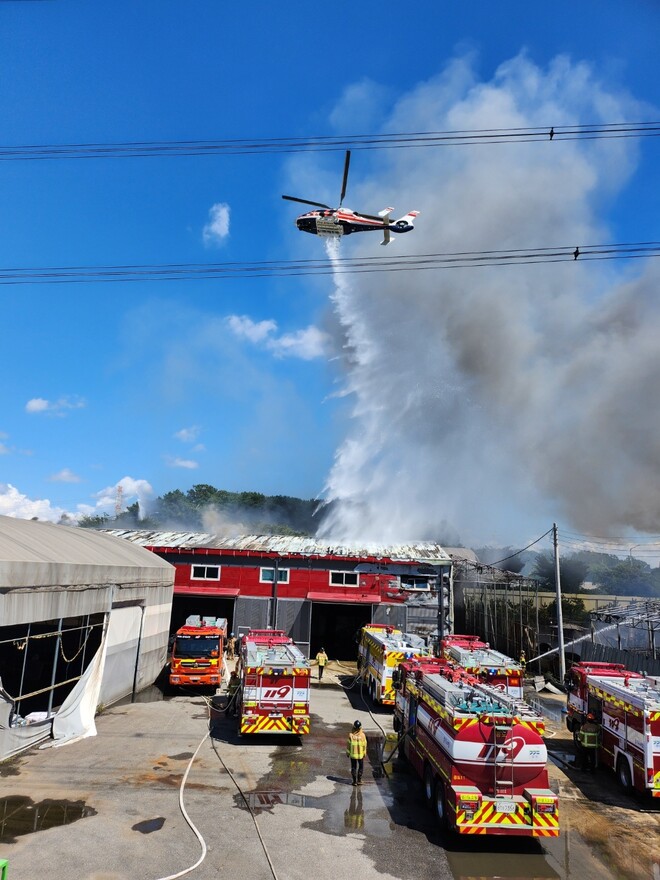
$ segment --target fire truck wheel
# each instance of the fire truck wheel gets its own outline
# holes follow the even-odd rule
[[[430,765],[426,765],[424,771],[424,798],[426,803],[429,808],[433,808],[435,801],[435,777]]]
[[[447,822],[446,803],[444,786],[439,778],[436,783],[435,790],[434,808],[439,826],[442,830],[447,828]]]
[[[619,756],[617,763],[617,778],[622,789],[628,793],[632,792],[633,787],[630,766],[627,760],[623,756]]]

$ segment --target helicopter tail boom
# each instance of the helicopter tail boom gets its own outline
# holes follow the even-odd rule
[[[419,215],[420,211],[411,211],[402,217],[395,221],[395,225],[401,229],[401,231],[409,231],[413,228],[415,219]],[[408,226],[407,230],[402,228]]]

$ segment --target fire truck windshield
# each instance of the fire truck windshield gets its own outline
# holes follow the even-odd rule
[[[173,655],[177,657],[187,657],[189,658],[210,656],[212,652],[218,653],[219,643],[218,637],[177,636],[173,649]]]

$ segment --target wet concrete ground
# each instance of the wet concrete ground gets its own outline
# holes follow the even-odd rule
[[[195,863],[201,854],[199,842],[182,817],[178,803],[180,784],[194,751],[200,746],[184,792],[185,807],[209,848],[204,862],[188,876],[201,880],[228,876],[263,880],[342,880],[349,877],[415,880],[422,878],[552,878],[590,880],[660,880],[660,807],[618,794],[615,780],[604,773],[583,774],[571,767],[572,742],[559,724],[549,726],[548,745],[556,759],[551,766],[551,785],[561,795],[561,838],[541,842],[486,838],[455,838],[441,835],[422,804],[421,785],[404,762],[393,760],[383,768],[378,765],[380,742],[391,730],[391,713],[381,710],[368,714],[358,689],[342,690],[351,680],[339,668],[314,685],[312,733],[305,738],[237,737],[234,720],[210,709],[204,697],[187,695],[114,707],[97,719],[98,736],[58,749],[38,749],[0,766],[0,857],[10,859],[9,880],[26,880],[45,875],[53,880],[119,880],[168,877]],[[364,786],[352,788],[344,744],[348,730],[355,717],[361,718],[370,743]]]

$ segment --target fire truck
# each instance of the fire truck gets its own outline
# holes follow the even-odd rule
[[[178,629],[175,635],[170,658],[169,684],[175,686],[191,686],[196,687],[220,685],[224,674],[224,647],[227,636],[227,622],[226,618],[204,617],[196,615],[187,618],[184,626]]]
[[[504,654],[491,648],[489,644],[483,641],[478,636],[455,634],[443,637],[441,645],[441,656],[458,665],[484,682],[499,688],[512,697],[523,698],[523,672],[520,664]]]
[[[395,675],[396,700],[394,726],[399,735],[399,755],[407,759],[423,782],[424,799],[434,811],[441,827],[460,834],[512,836],[538,838],[559,836],[558,798],[549,787],[543,717],[522,700],[512,697],[441,658],[403,661]]]
[[[308,734],[310,730],[310,663],[303,653],[283,631],[267,629],[263,630],[251,630],[240,637],[237,669],[240,681],[237,699],[238,734],[272,733],[283,734]]]
[[[395,694],[392,684],[392,672],[403,660],[415,657],[431,656],[431,650],[425,646],[423,640],[417,636],[406,634],[390,625],[369,624],[361,628],[358,637],[358,666],[365,686],[373,702],[388,706],[394,706]]]
[[[598,763],[615,771],[619,783],[624,790],[660,798],[660,685],[658,680],[627,670],[623,664],[585,661],[573,664],[566,678],[568,690],[566,725],[576,739],[587,714],[592,712],[601,729],[601,740],[598,752]]]

